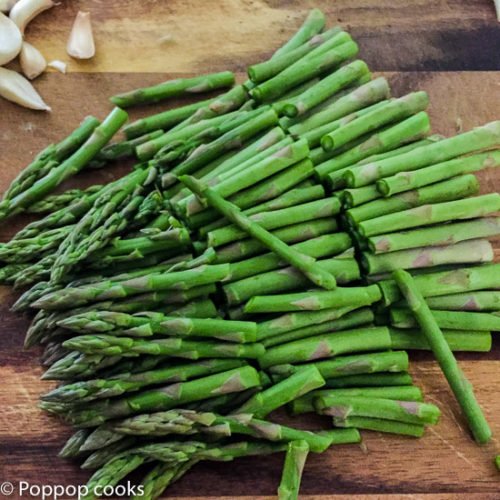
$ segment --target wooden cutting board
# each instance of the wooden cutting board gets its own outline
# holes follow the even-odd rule
[[[59,59],[69,62],[68,74],[46,73],[34,83],[53,110],[51,114],[31,112],[0,100],[0,193],[17,172],[45,145],[68,134],[86,113],[104,117],[110,108],[108,97],[117,92],[153,83],[180,74],[202,73],[227,69],[243,72],[247,65],[264,59],[293,33],[310,7],[317,6],[327,12],[330,25],[342,24],[360,44],[362,57],[372,69],[389,77],[396,96],[417,88],[429,92],[431,103],[430,112],[434,132],[449,134],[500,118],[500,26],[495,20],[493,1],[371,0],[314,1],[212,0],[129,1],[108,0],[104,1],[67,1],[37,18],[27,30],[27,39],[43,51],[48,60]],[[423,387],[428,401],[438,404],[443,413],[442,421],[419,440],[365,432],[363,446],[343,446],[309,458],[305,472],[301,497],[313,499],[348,498],[500,498],[500,476],[492,464],[493,455],[500,453],[498,440],[480,449],[469,437],[458,408],[436,364],[428,353],[412,355],[412,372],[418,385]],[[17,295],[0,286],[0,481],[27,481],[33,484],[84,484],[89,475],[74,464],[56,457],[70,430],[37,409],[37,398],[54,384],[39,381],[38,351],[22,351],[23,336],[30,319],[8,312]],[[282,455],[255,459],[242,459],[230,464],[200,464],[169,490],[169,498],[261,498],[274,496],[281,472]],[[457,355],[466,374],[470,378],[496,436],[500,436],[500,338],[496,336],[492,352],[485,354]],[[65,55],[65,42],[77,9],[92,11],[98,55],[92,61],[76,63]],[[83,173],[67,185],[86,185],[109,180],[125,170],[118,167],[106,171]],[[500,175],[491,171],[480,174],[483,192],[499,191]],[[0,222],[0,241],[4,241],[27,221],[23,218]],[[294,425],[305,427],[312,424],[310,417],[293,420]],[[326,425],[318,416],[314,425]],[[133,113],[134,118],[144,114],[144,110]]]

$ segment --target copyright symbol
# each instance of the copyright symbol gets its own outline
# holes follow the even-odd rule
[[[10,482],[3,482],[0,486],[0,493],[5,496],[11,496],[14,491],[14,485]]]

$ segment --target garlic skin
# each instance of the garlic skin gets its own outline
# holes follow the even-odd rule
[[[9,16],[12,20],[19,28],[23,35],[27,24],[42,12],[54,6],[54,2],[51,0],[19,0],[11,9]]]
[[[6,99],[25,107],[35,110],[51,111],[51,109],[42,99],[33,87],[30,82],[17,72],[0,67],[0,95]]]
[[[55,69],[61,73],[66,74],[67,69],[67,65],[65,62],[58,60],[53,60],[48,63],[48,66],[54,69]]]
[[[0,11],[6,13],[8,13],[11,9],[17,2],[19,0],[0,0]]]
[[[75,19],[67,44],[67,53],[72,57],[78,59],[91,59],[95,54],[95,47],[92,30],[90,12],[79,11]]]
[[[0,13],[0,66],[9,62],[19,54],[22,46],[22,36],[20,31],[16,24],[8,17],[2,13]]]
[[[22,48],[20,54],[20,63],[23,74],[29,79],[32,80],[44,72],[47,66],[47,63],[44,57],[39,50],[32,45],[27,42],[23,42]]]

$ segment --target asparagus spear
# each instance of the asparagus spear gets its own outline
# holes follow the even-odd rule
[[[337,199],[332,197],[297,205],[279,210],[275,210],[268,212],[264,212],[252,215],[249,218],[265,229],[270,230],[298,223],[325,217],[332,217],[339,213],[340,209],[340,203]],[[243,230],[234,225],[230,225],[207,233],[207,241],[209,246],[216,247],[228,244],[245,238],[247,233]]]
[[[377,274],[395,270],[399,268],[406,269],[424,268],[438,266],[448,264],[458,264],[492,262],[494,258],[494,252],[492,246],[488,240],[469,240],[450,245],[422,247],[418,248],[395,251],[387,253],[381,253],[374,255],[368,252],[363,252],[361,258],[363,266],[368,274]]]
[[[292,88],[331,69],[340,65],[341,63],[357,54],[358,48],[357,44],[351,41],[335,46],[336,42],[335,37],[322,44],[272,78],[258,85],[250,90],[250,95],[258,102],[270,101],[279,97]]]
[[[309,279],[314,283],[321,287],[331,289],[336,286],[336,281],[332,274],[320,267],[314,259],[294,250],[253,221],[241,213],[237,206],[227,201],[211,189],[202,184],[192,177],[182,176],[181,181],[191,189],[198,196],[205,199],[218,210],[227,218],[265,245],[271,250],[298,269]]]
[[[278,500],[297,500],[299,491],[302,474],[306,459],[310,448],[307,442],[303,440],[289,442],[282,474],[282,476],[278,490]]]
[[[199,359],[216,357],[225,358],[247,358],[254,359],[259,357],[265,350],[263,346],[257,343],[241,344],[206,341],[188,341],[175,338],[145,340],[128,337],[121,337],[102,334],[100,335],[86,335],[74,337],[65,341],[62,345],[67,348],[88,354],[96,354],[110,356],[134,357],[140,354],[167,355],[188,359]]]
[[[289,117],[295,117],[298,115],[302,115],[309,111],[313,108],[369,72],[367,64],[360,60],[356,60],[340,68],[311,87],[298,96],[289,99],[284,103],[282,108],[285,115]]]
[[[232,306],[243,303],[259,293],[266,294],[280,293],[297,290],[308,286],[309,280],[299,271],[292,267],[287,267],[275,271],[271,271],[253,276],[236,281],[223,286],[223,290],[225,298],[228,304]],[[340,285],[357,280],[360,276],[360,271],[356,259],[352,258],[339,258],[318,260],[317,263],[328,272],[333,274]]]
[[[157,130],[167,130],[188,118],[199,109],[205,107],[214,101],[214,98],[205,100],[167,110],[162,112],[139,119],[126,125],[123,129],[124,133],[129,140]]]
[[[231,86],[235,81],[233,73],[228,71],[204,75],[197,77],[166,81],[160,84],[149,87],[138,89],[121,94],[116,95],[110,98],[112,103],[123,108],[145,103],[153,103],[173,97],[195,93],[205,92]]]
[[[0,217],[5,217],[11,214],[18,213],[31,204],[43,198],[56,187],[69,177],[75,174],[85,167],[100,150],[111,138],[126,120],[128,116],[126,112],[116,107],[101,124],[95,128],[89,138],[80,146],[78,150],[57,166],[49,171],[43,178],[39,179],[29,188],[11,199],[7,200],[6,206],[0,210]]]
[[[232,414],[247,413],[253,414],[256,418],[263,418],[274,410],[307,393],[324,385],[325,381],[315,366],[310,366],[302,369],[298,369],[295,373],[270,387],[256,394],[240,407]]]
[[[262,344],[267,348],[310,337],[324,333],[328,333],[352,328],[358,326],[367,325],[373,322],[374,316],[372,312],[369,308],[361,308],[348,313],[337,319],[296,329],[289,332],[263,339]]]
[[[345,182],[343,174],[349,166],[364,158],[377,153],[393,149],[400,145],[408,142],[412,142],[426,135],[430,129],[429,117],[426,113],[422,111],[393,125],[376,132],[354,147],[320,164],[315,167],[315,173],[320,179],[326,181],[331,190],[344,186]],[[382,108],[382,102],[379,107]]]
[[[444,328],[459,330],[466,328],[471,330],[484,331],[496,331],[500,330],[500,317],[494,313],[459,311],[448,311],[432,310],[433,316],[439,327]],[[410,328],[416,326],[416,322],[410,310],[405,308],[401,308],[391,307],[390,314],[392,325],[399,328]]]
[[[493,147],[498,145],[500,136],[500,120],[477,128],[465,133],[427,145],[420,147],[415,150],[382,160],[377,161],[349,169],[344,176],[349,187],[359,187],[368,185],[384,177],[390,176],[403,171],[409,171],[451,159],[472,152]]]
[[[23,169],[17,177],[13,180],[3,196],[3,201],[12,199],[28,189],[38,180],[46,175],[52,169],[65,159],[83,144],[90,136],[94,130],[100,123],[94,116],[87,116],[81,123],[70,135],[57,145],[50,145],[38,154],[32,163]]]
[[[45,309],[65,309],[101,300],[124,298],[140,294],[165,290],[185,290],[197,286],[215,283],[223,279],[229,275],[230,267],[227,263],[219,265],[208,265],[183,271],[159,273],[142,276],[122,281],[113,281],[109,280],[98,283],[93,283],[83,287],[67,288],[45,295],[32,304],[34,308]]]
[[[302,223],[294,224],[280,228],[271,232],[277,237],[286,243],[301,243],[317,237],[335,232],[338,227],[335,219],[326,218],[322,218],[315,221],[309,221]],[[257,255],[266,251],[266,247],[255,239],[244,239],[217,249],[216,254],[216,262],[221,263],[232,262]],[[338,250],[333,253],[339,253],[346,250],[352,246],[352,242],[347,233],[336,233]]]
[[[345,95],[333,101],[331,104],[321,111],[313,114],[288,128],[289,133],[295,137],[299,137],[311,130],[316,129],[324,125],[332,122],[385,99],[389,96],[390,91],[388,83],[385,78],[377,78],[359,87],[352,90]]]
[[[313,172],[313,165],[309,159],[305,159],[291,166],[254,186],[232,196],[230,201],[236,205],[241,209],[249,208],[269,200],[274,199],[312,176]],[[208,209],[188,219],[189,225],[192,229],[197,229],[206,224],[214,221],[220,219],[220,213],[215,209]]]
[[[290,412],[295,415],[316,411],[314,403],[317,398],[352,397],[380,398],[403,401],[423,401],[423,396],[421,391],[418,387],[410,385],[402,385],[404,386],[372,387],[356,387],[328,389],[322,388],[311,392],[292,401],[289,406]]]
[[[273,77],[307,54],[320,45],[334,37],[336,38],[336,44],[339,45],[351,39],[349,35],[341,30],[339,27],[335,27],[322,33],[315,34],[296,47],[284,53],[278,52],[273,55],[271,59],[252,65],[247,68],[248,75],[252,82],[257,84],[265,81]]]
[[[500,165],[500,151],[491,151],[488,152],[446,161],[410,172],[400,172],[395,175],[377,181],[377,189],[385,196],[391,196],[395,194],[428,185],[440,181],[451,178],[458,175],[476,172],[486,168],[495,167]]]
[[[476,441],[480,443],[488,442],[491,438],[491,430],[474,395],[472,386],[460,369],[452,352],[438,325],[411,275],[404,271],[398,269],[393,275],[395,280],[417,320],[425,336],[467,419],[470,428]]]
[[[324,136],[321,140],[322,148],[328,151],[341,146],[386,124],[406,118],[420,111],[424,111],[428,104],[428,95],[424,92],[415,92],[401,98],[390,101],[384,106],[355,120],[348,124]]]
[[[244,365],[243,361],[235,359],[210,359],[187,364],[179,364],[143,371],[139,373],[125,372],[107,379],[101,378],[75,382],[70,384],[62,385],[41,397],[42,401],[67,403],[85,403],[93,400],[119,396],[127,393],[136,391],[151,385],[183,382],[198,377],[229,370]]]
[[[438,297],[430,297],[425,300],[431,309],[444,310],[482,311],[496,311],[500,310],[500,292],[496,291],[474,291],[476,292],[460,293],[440,296]]]
[[[445,339],[452,351],[463,351],[486,352],[491,351],[492,337],[489,331],[478,331],[472,330],[444,330],[443,333]],[[394,349],[408,349],[431,350],[430,346],[424,335],[418,330],[390,328],[391,342]]]
[[[498,290],[500,281],[500,264],[491,264],[476,267],[464,268],[415,276],[414,280],[419,291],[424,297],[431,297],[478,290],[488,290],[486,289]],[[390,280],[379,283],[384,301],[385,306],[396,302],[402,298],[401,292],[395,282]]]
[[[58,325],[76,332],[108,332],[112,334],[139,337],[146,337],[154,335],[163,335],[184,337],[197,336],[212,338],[233,342],[254,342],[256,338],[257,325],[253,322],[233,321],[218,319],[179,318],[153,312],[139,313],[134,315],[110,311],[89,312],[69,317],[58,322]]]
[[[308,155],[309,150],[306,141],[299,141],[284,147],[265,157],[262,161],[249,165],[240,171],[240,168],[231,170],[228,176],[222,179],[211,188],[222,196],[227,197],[243,190],[281,171],[303,159]],[[196,197],[190,196],[177,205],[178,210],[189,216],[201,211],[204,207]],[[210,179],[213,181],[218,179]]]
[[[260,379],[258,373],[255,369],[249,366],[238,368],[196,379],[196,380],[174,384],[158,389],[153,389],[123,398],[94,402],[81,409],[76,408],[64,414],[63,419],[80,427],[92,427],[100,424],[108,420],[151,411],[164,411],[189,402],[197,401],[223,394],[239,392],[249,388],[260,386]],[[47,403],[41,403],[42,408],[47,407]]]
[[[298,363],[310,361],[317,359],[332,357],[348,353],[373,350],[383,350],[391,347],[390,335],[388,329],[383,327],[377,328],[365,328],[342,331],[308,338],[269,348],[258,360],[262,368],[288,363]]]
[[[365,237],[406,229],[459,219],[467,219],[492,214],[500,209],[500,194],[496,193],[492,193],[484,195],[465,199],[426,205],[383,216],[361,222],[358,226],[358,231]]]
[[[349,222],[354,225],[360,222],[392,213],[398,212],[423,205],[448,201],[464,198],[479,193],[479,183],[477,179],[474,175],[464,175],[458,177],[404,193],[387,198],[377,199],[363,205],[354,207],[346,211],[346,216]],[[427,246],[425,243],[418,246]]]
[[[424,425],[418,424],[414,424],[378,418],[354,416],[343,419],[334,418],[334,425],[339,427],[350,428],[352,427],[380,432],[404,435],[414,437],[422,437],[425,429]]]
[[[272,59],[276,58],[282,55],[286,54],[305,43],[311,38],[321,32],[325,25],[326,20],[324,14],[318,9],[315,8],[311,10],[301,26],[297,31],[285,44],[275,51],[272,57]]]
[[[409,362],[407,353],[403,351],[389,351],[387,352],[379,352],[364,354],[357,354],[349,356],[340,356],[336,358],[304,365],[300,365],[300,367],[313,365],[320,371],[325,380],[336,379],[350,375],[359,374],[368,374],[384,372],[404,372],[408,370]],[[279,380],[292,374],[299,368],[298,366],[284,364],[270,367],[269,371],[273,377]]]
[[[182,176],[193,172],[218,156],[225,151],[238,148],[247,140],[259,133],[273,126],[277,123],[278,118],[273,109],[268,109],[258,113],[256,117],[247,121],[227,132],[212,142],[195,149],[184,161],[171,170],[172,176]]]
[[[245,312],[250,313],[272,313],[293,311],[318,310],[348,306],[354,306],[359,307],[369,305],[377,301],[381,298],[381,293],[379,288],[375,284],[367,287],[338,288],[334,291],[325,292],[320,290],[301,293],[283,295],[255,296],[250,299],[245,306]]]
[[[379,418],[414,424],[436,424],[440,416],[440,411],[438,407],[434,405],[425,403],[410,401],[400,401],[381,398],[357,396],[325,396],[316,399],[315,404],[316,410],[322,414],[334,417],[340,420],[344,420],[353,416]]]
[[[413,381],[411,375],[405,372],[394,373],[388,372],[382,372],[380,373],[372,374],[350,375],[326,380],[325,389],[328,388],[332,389],[358,387],[378,387],[401,386],[409,386],[413,385]]]

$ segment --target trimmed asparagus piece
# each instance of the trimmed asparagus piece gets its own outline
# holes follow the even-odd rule
[[[418,424],[414,424],[378,418],[354,416],[343,419],[334,417],[334,425],[339,427],[348,428],[352,427],[380,432],[404,435],[418,438],[423,436],[425,429],[424,425]]]
[[[401,172],[414,170],[451,159],[468,153],[498,146],[500,139],[500,121],[490,123],[454,137],[445,139],[393,157],[350,168],[344,176],[349,187],[359,187],[368,185],[378,180]]]
[[[384,106],[324,136],[321,141],[322,147],[327,151],[341,146],[353,140],[382,126],[395,121],[401,120],[421,111],[425,110],[428,104],[428,95],[424,92],[415,92],[403,97],[389,102]]]
[[[393,275],[395,280],[417,320],[425,336],[467,419],[470,428],[476,441],[480,443],[488,442],[491,438],[491,431],[482,411],[474,395],[472,386],[459,367],[454,356],[433,315],[412,277],[406,271],[398,270]]]
[[[460,330],[443,330],[444,337],[449,346],[452,351],[490,352],[492,343],[492,337],[490,331]],[[431,350],[430,346],[424,335],[418,330],[390,328],[392,347],[396,349],[408,349]]]
[[[404,386],[372,387],[356,387],[329,389],[324,388],[313,391],[292,401],[289,406],[292,415],[296,415],[315,411],[315,399],[322,397],[349,397],[351,396],[372,398],[380,398],[404,401],[423,401],[423,396],[421,391],[418,387],[410,385],[402,385]]]
[[[500,292],[496,291],[474,291],[476,292],[460,293],[449,295],[445,295],[437,297],[430,297],[425,300],[431,309],[442,310],[471,311],[500,311]]]
[[[381,298],[381,294],[380,289],[375,285],[365,287],[339,288],[332,292],[312,291],[301,293],[283,295],[255,296],[250,299],[245,306],[245,312],[250,313],[267,313],[325,309],[337,307],[354,306],[359,307],[369,305],[377,301]]]
[[[278,500],[297,500],[299,492],[302,474],[310,447],[306,441],[301,440],[289,442],[281,479],[278,489]]]
[[[258,359],[259,363],[262,368],[288,363],[297,363],[311,361],[317,359],[333,357],[343,354],[373,350],[382,350],[392,347],[388,328],[381,327],[377,328],[366,328],[343,331],[304,339],[273,347],[269,349]]]
[[[488,215],[500,210],[500,194],[496,193],[491,193],[485,195],[459,200],[425,205],[400,212],[379,217],[361,222],[358,226],[358,231],[364,236],[371,236],[406,229],[459,219],[466,219]]]
[[[500,331],[500,317],[494,313],[459,311],[448,311],[432,310],[432,314],[439,327],[457,330],[463,330],[465,326],[467,329],[481,331]],[[390,315],[393,326],[400,328],[411,328],[416,326],[416,320],[409,309],[403,308],[391,307]]]
[[[320,397],[315,400],[315,407],[317,411],[324,415],[335,417],[340,420],[346,419],[352,416],[379,418],[414,424],[437,424],[441,413],[438,407],[434,405],[420,402],[410,401],[400,401],[381,398],[358,396],[339,396],[333,395]]]
[[[387,198],[377,199],[363,205],[354,207],[346,211],[346,216],[349,222],[354,225],[363,221],[389,214],[428,204],[454,200],[463,198],[479,193],[479,183],[477,179],[474,175],[464,175],[429,186],[414,190]],[[430,243],[419,245],[420,246],[430,246]]]
[[[112,103],[123,108],[145,103],[153,103],[173,97],[189,94],[205,92],[233,85],[235,80],[232,72],[227,71],[223,72],[204,75],[198,77],[172,80],[168,81],[149,87],[138,89],[114,96],[110,99]]]
[[[500,151],[491,151],[488,152],[447,161],[414,171],[406,172],[401,172],[393,176],[382,179],[377,182],[377,189],[385,196],[391,196],[395,194],[424,186],[453,177],[457,175],[466,174],[476,172],[486,168],[497,167],[500,165]]]
[[[310,367],[301,368],[288,377],[266,389],[256,394],[240,407],[232,413],[234,414],[243,413],[249,413],[258,418],[263,418],[276,409],[313,390],[323,386],[325,381],[315,366],[308,366]]]
[[[425,268],[449,264],[458,264],[491,262],[494,258],[494,252],[491,243],[486,240],[469,240],[446,246],[432,246],[381,253],[374,255],[368,252],[363,252],[361,257],[363,266],[368,274],[372,275],[392,271],[398,269],[410,269]]]

